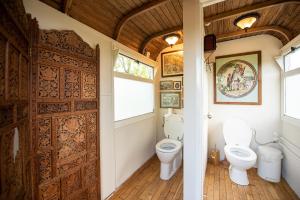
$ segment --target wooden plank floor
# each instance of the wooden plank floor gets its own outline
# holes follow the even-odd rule
[[[300,200],[284,180],[277,184],[265,181],[256,175],[256,169],[251,169],[248,173],[250,182],[250,186],[239,186],[231,182],[228,173],[228,168],[221,166],[214,166],[208,163],[206,173],[204,190],[205,200]],[[183,200],[183,175],[182,168],[168,181],[164,181],[159,178],[160,168],[160,162],[156,156],[151,159],[142,167],[119,188],[109,200]]]
[[[254,168],[248,171],[248,176],[250,183],[248,186],[240,186],[236,184],[231,181],[228,173],[228,168],[222,165],[216,166],[208,164],[205,178],[205,182],[204,193],[207,200],[300,200],[282,177],[281,183],[271,183],[264,180],[257,175],[257,170]]]

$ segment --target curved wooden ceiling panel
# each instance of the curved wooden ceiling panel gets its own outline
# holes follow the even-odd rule
[[[47,4],[69,15],[75,19],[95,29],[112,38],[116,38],[120,42],[129,47],[135,50],[143,53],[149,51],[152,59],[155,59],[161,50],[168,46],[161,36],[174,32],[182,33],[183,14],[182,11],[182,0],[101,0],[97,1],[93,0],[40,0]],[[217,35],[219,41],[224,41],[261,34],[269,34],[278,38],[284,44],[300,33],[300,0],[228,0],[204,8],[204,13],[205,21],[211,25],[205,27],[206,33]],[[258,21],[248,32],[242,31],[233,25],[234,19],[243,14],[248,13],[253,11],[258,12],[261,16]],[[183,43],[182,38],[178,43]]]

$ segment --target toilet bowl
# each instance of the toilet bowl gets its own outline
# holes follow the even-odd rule
[[[181,165],[182,161],[182,142],[181,142],[183,135],[183,119],[181,115],[173,114],[172,113],[168,113],[165,117],[164,132],[167,138],[160,141],[156,144],[156,153],[161,163],[160,172],[160,178],[164,180],[169,180],[176,172]]]
[[[226,144],[224,151],[227,159],[230,164],[229,171],[230,179],[234,182],[240,185],[248,185],[249,183],[247,174],[247,170],[254,166],[257,160],[257,156],[255,152],[249,147],[252,137],[252,131],[250,127],[243,121],[239,119],[229,119],[224,123],[223,128],[223,133]]]

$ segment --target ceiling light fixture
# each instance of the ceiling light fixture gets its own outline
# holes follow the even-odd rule
[[[248,31],[246,30],[252,27],[252,26],[258,19],[260,17],[258,13],[248,13],[250,14],[246,14],[241,16],[234,20],[234,25],[246,31]]]
[[[163,38],[171,47],[176,44],[177,41],[179,40],[180,36],[179,34],[174,34],[176,33],[167,35]]]

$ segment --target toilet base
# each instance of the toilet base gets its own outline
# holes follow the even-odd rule
[[[174,160],[169,163],[165,163],[161,162],[160,174],[160,178],[163,180],[169,180],[176,172],[180,167],[182,162],[182,153],[180,152],[175,158]]]
[[[249,185],[249,181],[248,179],[247,172],[246,170],[242,170],[235,167],[231,165],[229,167],[229,171],[230,179],[235,183],[239,185]]]

